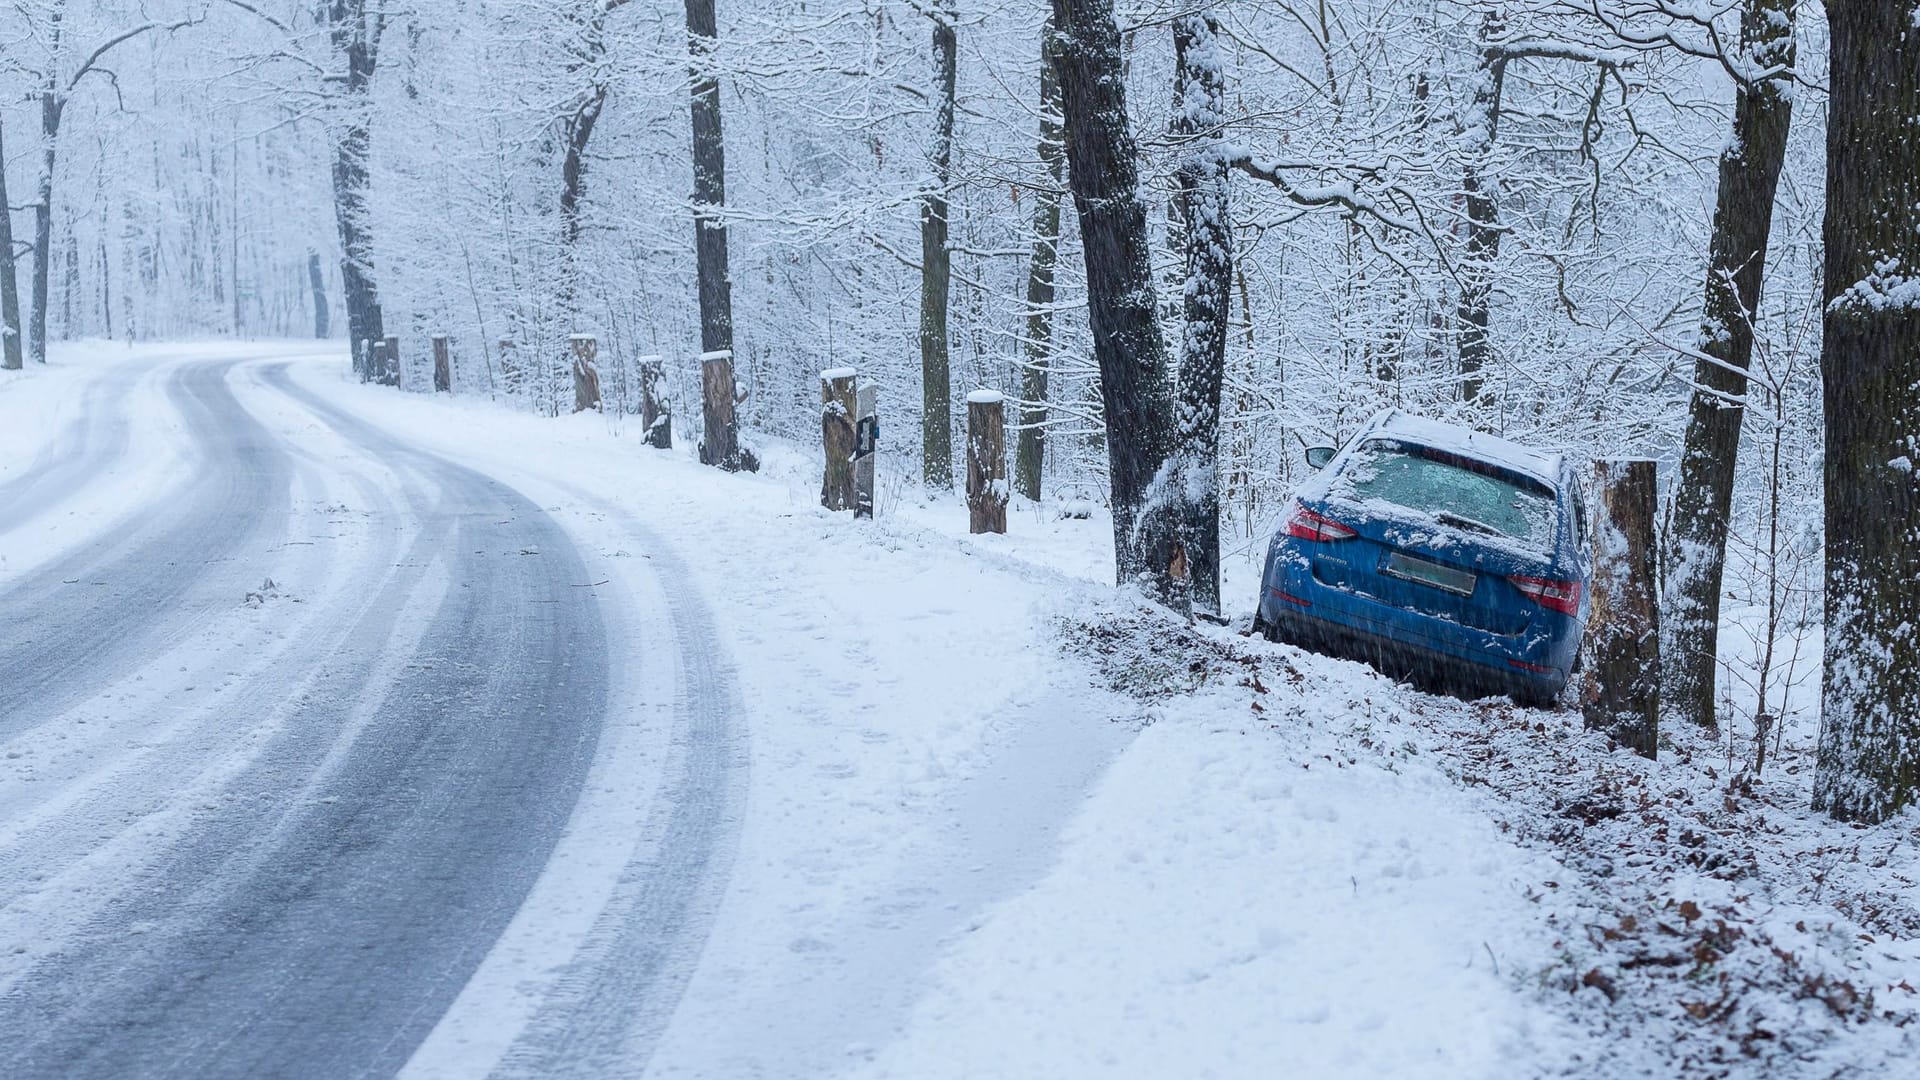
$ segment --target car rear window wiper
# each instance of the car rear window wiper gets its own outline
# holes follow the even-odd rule
[[[1496,536],[1505,536],[1506,534],[1497,528],[1467,517],[1443,511],[1435,514],[1435,519],[1443,524]]]

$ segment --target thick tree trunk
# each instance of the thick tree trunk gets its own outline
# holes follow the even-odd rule
[[[1042,495],[1051,355],[1061,191],[1065,181],[1065,154],[1058,81],[1044,43],[1041,67],[1039,157],[1047,173],[1043,187],[1034,189],[1033,238],[1026,292],[1026,340],[1021,392],[1022,401],[1014,469],[1014,487],[1026,498],[1038,500]],[[1043,40],[1053,32],[1050,24],[1043,34]]]
[[[1826,298],[1822,362],[1826,429],[1825,480],[1825,675],[1814,805],[1846,820],[1881,821],[1912,802],[1920,779],[1920,543],[1920,455],[1914,443],[1920,428],[1920,188],[1920,28],[1908,3],[1855,2],[1829,4],[1831,58],[1824,280]]]
[[[998,391],[976,390],[968,396],[968,423],[966,492],[969,509],[969,529],[972,534],[993,533],[1004,534],[1007,530],[1007,508],[1009,497],[1006,474],[1004,398]]]
[[[1601,460],[1595,465],[1598,508],[1592,606],[1586,641],[1588,690],[1582,703],[1586,727],[1606,732],[1623,745],[1650,759],[1657,756],[1661,669],[1656,553],[1657,472],[1653,460]]]
[[[1221,392],[1233,271],[1233,244],[1228,166],[1220,147],[1220,128],[1225,120],[1225,74],[1214,16],[1196,13],[1179,16],[1174,22],[1177,96],[1184,104],[1176,115],[1175,134],[1191,140],[1177,178],[1185,228],[1185,280],[1181,355],[1177,383],[1177,482],[1171,486],[1178,505],[1180,542],[1185,549],[1194,612],[1218,618],[1220,611],[1220,569],[1218,453]]]
[[[1715,674],[1725,549],[1754,338],[1751,319],[1759,304],[1777,185],[1784,163],[1793,102],[1785,78],[1770,78],[1738,90],[1731,143],[1721,156],[1699,349],[1708,359],[1698,360],[1665,554],[1667,650],[1665,700],[1676,717],[1709,727],[1715,724]],[[1750,0],[1742,19],[1743,54],[1749,68],[1759,72],[1793,65],[1795,0]]]
[[[1455,316],[1461,399],[1471,404],[1482,396],[1485,369],[1491,364],[1490,315],[1494,263],[1499,254],[1500,234],[1494,181],[1484,174],[1497,141],[1505,57],[1500,40],[1506,29],[1504,16],[1497,12],[1487,12],[1481,24],[1482,56],[1477,70],[1472,112],[1471,155],[1463,170],[1462,183],[1468,222],[1466,252],[1459,268],[1460,284]]]
[[[701,319],[703,395],[705,430],[699,449],[700,461],[732,471],[756,466],[753,457],[740,449],[735,407],[737,402],[733,366],[733,332],[726,224],[719,212],[725,205],[725,155],[718,79],[711,57],[717,33],[714,0],[685,0],[692,79],[691,107],[694,220],[698,295]]]
[[[0,368],[17,371],[23,367],[22,326],[20,313],[11,212],[4,165],[4,134],[0,131]]]
[[[308,281],[311,292],[314,316],[314,335],[316,339],[326,339],[330,331],[330,312],[325,281],[318,253],[310,251],[308,261]]]
[[[922,293],[920,332],[923,384],[923,481],[930,487],[949,490],[953,483],[951,400],[948,318],[950,282],[948,187],[950,183],[957,73],[957,44],[952,7],[942,7],[933,14],[932,47],[936,87],[935,128],[929,145],[930,188],[921,199]]]
[[[1141,580],[1155,597],[1177,603],[1182,565],[1174,517],[1154,490],[1171,455],[1174,431],[1167,351],[1157,314],[1145,206],[1140,197],[1135,144],[1127,120],[1122,49],[1111,0],[1051,0],[1054,18],[1053,57],[1061,89],[1070,178],[1081,233],[1088,286],[1089,323],[1099,370],[1106,428],[1117,576],[1122,583]]]
[[[347,117],[338,124],[332,170],[337,228],[341,237],[343,286],[349,341],[378,341],[386,337],[375,280],[371,238],[368,234],[366,196],[369,184],[371,83],[376,67],[380,16],[368,16],[365,0],[332,0],[325,10],[333,49],[343,65],[345,78],[336,105]],[[362,381],[379,377],[379,373],[361,369]]]

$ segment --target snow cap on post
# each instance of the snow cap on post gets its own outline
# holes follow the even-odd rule
[[[1000,391],[982,388],[969,392],[967,399],[968,404],[980,404],[985,405],[998,404],[1004,401],[1004,394]]]

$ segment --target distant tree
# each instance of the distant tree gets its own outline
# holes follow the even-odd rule
[[[1794,0],[1749,0],[1741,18],[1741,50],[1729,66],[1743,79],[1737,89],[1732,136],[1721,156],[1695,376],[1665,552],[1665,615],[1669,644],[1664,661],[1668,682],[1662,693],[1671,712],[1683,720],[1711,727],[1715,722],[1715,681],[1722,582],[1738,452],[1754,347],[1754,318],[1759,306],[1778,182],[1784,167],[1793,105],[1790,80],[1794,56]]]
[[[1122,583],[1139,581],[1157,598],[1177,602],[1184,569],[1176,519],[1163,491],[1175,436],[1167,350],[1158,318],[1145,206],[1140,195],[1136,145],[1128,121],[1122,47],[1111,0],[1053,0],[1052,54],[1061,90],[1070,182],[1078,216],[1086,272],[1090,326],[1104,412],[1117,576]]]
[[[199,16],[171,20],[151,20],[103,33],[97,44],[84,53],[71,47],[67,23],[68,8],[66,0],[56,0],[42,10],[41,40],[45,43],[44,63],[34,74],[41,119],[41,168],[34,207],[32,302],[33,310],[29,326],[29,353],[37,363],[46,362],[47,328],[53,260],[52,229],[59,140],[68,102],[90,74],[113,78],[105,64],[117,47],[154,31],[170,31],[194,24]]]
[[[1912,803],[1920,786],[1920,340],[1920,24],[1910,3],[1855,2],[1828,5],[1831,42],[1822,362],[1826,429],[1825,482],[1825,677],[1814,805],[1840,818],[1876,822]]]

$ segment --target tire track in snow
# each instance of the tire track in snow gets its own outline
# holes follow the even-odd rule
[[[229,789],[254,796],[210,812],[149,876],[148,888],[98,921],[87,939],[43,963],[0,1001],[0,1036],[15,1076],[224,1076],[381,1075],[397,1070],[463,985],[538,875],[572,807],[597,739],[605,698],[605,643],[592,598],[572,587],[585,579],[567,538],[526,499],[480,475],[409,449],[270,374],[267,382],[322,416],[373,456],[425,477],[436,490],[421,535],[449,587],[421,642],[390,675],[376,671],[384,641],[346,650],[327,680],[336,689],[293,702],[295,736],[271,747]]]
[[[147,523],[116,536],[100,537],[0,592],[0,671],[0,739],[10,738],[63,709],[156,648],[169,635],[176,636],[239,594],[211,602],[200,586],[242,552],[258,549],[285,521],[291,473],[291,460],[269,433],[242,408],[225,382],[232,362],[185,365],[170,375],[165,388],[202,451],[187,487],[173,500],[161,500]]]
[[[743,711],[726,652],[694,579],[672,548],[636,517],[602,504],[571,484],[554,485],[618,523],[619,531],[643,548],[666,611],[647,613],[673,641],[672,749],[664,786],[610,897],[587,936],[493,1073],[497,1078],[536,1077],[614,1078],[642,1075],[697,966],[728,881],[740,831],[747,776],[746,738],[738,723]],[[651,687],[659,682],[642,668]],[[664,667],[667,657],[650,660]]]

